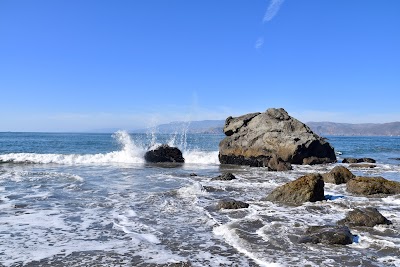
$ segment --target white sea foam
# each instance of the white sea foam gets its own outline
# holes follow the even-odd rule
[[[384,266],[400,266],[400,258],[397,256],[386,256],[388,257],[383,257],[376,259],[380,262],[384,264],[386,265]]]
[[[189,198],[196,198],[197,196],[206,195],[208,194],[201,184],[196,182],[191,185],[184,187],[181,188],[177,190],[179,196]]]
[[[385,198],[382,198],[382,201],[386,203],[391,204],[400,205],[400,197],[398,196],[389,196]]]
[[[240,238],[234,231],[234,229],[232,229],[227,225],[223,225],[215,227],[213,231],[215,235],[220,236],[224,238],[226,242],[232,246],[240,252],[244,254],[253,260],[259,265],[261,266],[276,267],[281,266],[280,264],[276,263],[267,262],[267,261],[261,259],[260,255],[257,255],[250,250],[246,248],[246,245],[243,239]]]
[[[143,163],[144,161],[143,156],[145,151],[142,147],[135,145],[129,135],[126,131],[119,131],[112,135],[118,141],[122,147],[121,151],[116,151],[103,154],[86,154],[82,155],[78,154],[48,154],[26,153],[13,153],[2,155],[0,155],[0,160],[5,162],[22,163],[28,162],[31,163],[42,163],[46,164],[50,163],[65,164],[93,164],[116,163]]]
[[[187,163],[200,164],[219,164],[218,153],[220,152],[216,151],[206,152],[207,151],[189,150],[187,151],[183,151],[183,157],[185,158],[185,162]]]
[[[71,179],[75,180],[79,182],[83,182],[84,178],[78,175],[74,174],[59,172],[43,172],[21,171],[12,171],[10,172],[6,172],[0,175],[0,180],[9,179],[16,182],[19,182],[27,180],[32,181],[37,181],[43,179]]]
[[[14,163],[35,163],[48,164],[52,163],[73,165],[78,164],[102,164],[125,163],[144,163],[144,155],[148,148],[143,144],[137,144],[133,141],[128,132],[124,131],[119,131],[113,134],[113,138],[121,145],[121,150],[107,153],[89,154],[49,154],[27,153],[12,153],[0,155],[0,161]],[[193,164],[219,164],[218,155],[218,151],[213,151],[209,152],[197,150],[183,150],[183,154],[186,163]],[[156,149],[160,144],[153,139],[149,149]],[[171,145],[175,143],[175,141],[170,141]]]

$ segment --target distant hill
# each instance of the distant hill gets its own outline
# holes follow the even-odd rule
[[[179,122],[172,122],[167,124],[163,124],[159,125],[154,128],[157,133],[179,133],[183,132],[187,129],[187,133],[208,134],[223,134],[223,128],[225,121],[223,120],[203,120],[205,121]],[[131,131],[131,132],[136,133],[150,132],[153,128],[149,128],[147,129],[143,129]]]
[[[346,123],[322,122],[309,122],[305,124],[307,124],[313,131],[319,135],[324,136],[328,135],[347,136],[400,136],[400,122],[382,123],[381,124],[375,123],[352,124]]]
[[[346,123],[322,122],[308,122],[307,124],[316,134],[323,136],[333,135],[340,136],[400,136],[400,122],[384,123],[380,124],[376,123],[352,124]],[[205,121],[179,122],[174,122],[159,125],[155,128],[157,133],[177,133],[184,132],[187,128],[187,133],[210,134],[222,134],[225,121],[223,120],[203,120]],[[143,129],[132,131],[130,132],[139,133],[148,132],[152,129]]]

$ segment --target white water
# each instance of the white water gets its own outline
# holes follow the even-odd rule
[[[117,163],[140,164],[144,163],[144,154],[146,153],[147,149],[145,144],[138,144],[134,142],[129,134],[125,131],[119,131],[113,134],[113,138],[120,144],[122,150],[107,153],[91,154],[49,154],[27,153],[12,153],[0,155],[0,161],[16,163],[38,163],[47,164],[51,163],[72,165],[77,164],[113,164]],[[218,155],[218,151],[207,152],[198,150],[187,150],[186,135],[180,142],[183,147],[182,151],[186,163],[195,164],[219,164]],[[150,149],[153,149],[160,145],[152,134]],[[171,145],[175,145],[177,136],[176,136],[168,142]]]
[[[121,150],[100,154],[71,155],[55,154],[9,154],[0,156],[0,161],[9,159],[15,162],[56,163],[51,165],[41,164],[0,164],[0,230],[5,241],[0,247],[0,265],[13,266],[31,263],[35,260],[65,259],[65,265],[74,266],[132,266],[132,259],[139,256],[141,265],[189,261],[195,266],[334,266],[341,265],[362,266],[399,266],[400,238],[398,231],[400,223],[399,208],[399,195],[382,198],[369,198],[348,194],[345,185],[325,184],[325,194],[342,198],[292,207],[260,200],[276,187],[307,173],[316,172],[325,173],[336,165],[306,166],[294,166],[294,170],[289,172],[269,172],[262,168],[218,165],[218,152],[185,149],[180,134],[170,138],[167,143],[180,148],[188,164],[181,168],[168,168],[144,165],[143,156],[149,145],[132,139],[127,132],[116,132],[113,137],[120,143]],[[377,226],[371,229],[351,229],[353,234],[358,235],[358,242],[346,247],[298,244],[297,239],[309,225],[334,224],[353,208],[374,206],[385,216],[392,221],[393,225]],[[398,176],[399,166],[378,164],[376,169],[353,169],[357,174],[366,175]],[[226,197],[247,202],[251,207],[243,210],[215,210],[216,202]],[[214,181],[210,179],[227,171],[233,172],[237,179],[232,181]],[[101,251],[101,258],[96,255],[92,258],[73,254],[87,251]],[[115,254],[122,260],[116,264],[110,264]],[[150,147],[157,144],[157,137],[151,139]],[[76,256],[80,264],[70,264]],[[191,178],[192,171],[199,175]],[[125,166],[118,163],[130,163]]]

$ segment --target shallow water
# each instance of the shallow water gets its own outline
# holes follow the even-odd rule
[[[218,165],[218,142],[224,137],[216,135],[129,135],[125,132],[119,132],[113,135],[69,134],[20,134],[6,133],[0,134],[0,160],[7,163],[0,164],[0,263],[4,266],[158,266],[169,263],[189,262],[194,266],[400,266],[400,195],[383,198],[369,198],[349,195],[344,186],[325,184],[325,194],[333,196],[332,200],[310,203],[299,206],[288,206],[261,200],[273,189],[306,173],[328,171],[336,165],[310,166],[296,166],[291,172],[269,172],[262,168]],[[354,207],[375,206],[394,225],[351,229],[358,242],[348,246],[329,246],[309,244],[299,244],[297,240],[308,226],[334,224]],[[351,170],[355,173],[372,176],[378,175],[400,181],[400,162],[389,159],[399,155],[399,138],[350,138],[330,137],[329,141],[342,153],[341,157],[353,156],[374,158],[378,161],[376,169]],[[144,164],[143,159],[144,151],[158,143],[167,143],[181,147],[187,163],[177,166]],[[229,197],[249,203],[249,209],[231,211],[215,209],[218,200]],[[234,173],[238,179],[231,181],[210,181],[214,177],[228,171]],[[194,172],[199,176],[189,176]]]

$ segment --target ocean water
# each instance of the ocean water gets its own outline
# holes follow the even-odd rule
[[[325,184],[325,194],[334,196],[331,200],[292,207],[261,200],[278,186],[311,172],[326,172],[340,163],[320,166],[294,166],[294,170],[287,172],[269,172],[262,168],[222,165],[218,161],[218,144],[224,135],[193,135],[184,133],[171,135],[149,134],[130,134],[120,131],[112,134],[0,133],[0,266],[166,266],[176,263],[188,263],[192,266],[400,266],[400,195],[382,198],[354,196],[346,192],[345,185]],[[388,179],[400,181],[400,151],[400,137],[328,137],[329,141],[340,154],[339,161],[344,157],[371,157],[377,160],[377,168],[352,170],[357,175],[382,176]],[[298,244],[298,239],[308,226],[334,224],[353,208],[374,206],[385,216],[392,221],[394,225],[350,229],[358,241],[349,246],[329,246],[318,244]],[[186,163],[180,166],[146,164],[143,159],[144,152],[162,142],[177,146],[183,151]],[[241,210],[216,210],[218,199],[232,198],[250,203],[249,208]],[[239,179],[232,181],[211,181],[212,178],[229,171]]]

